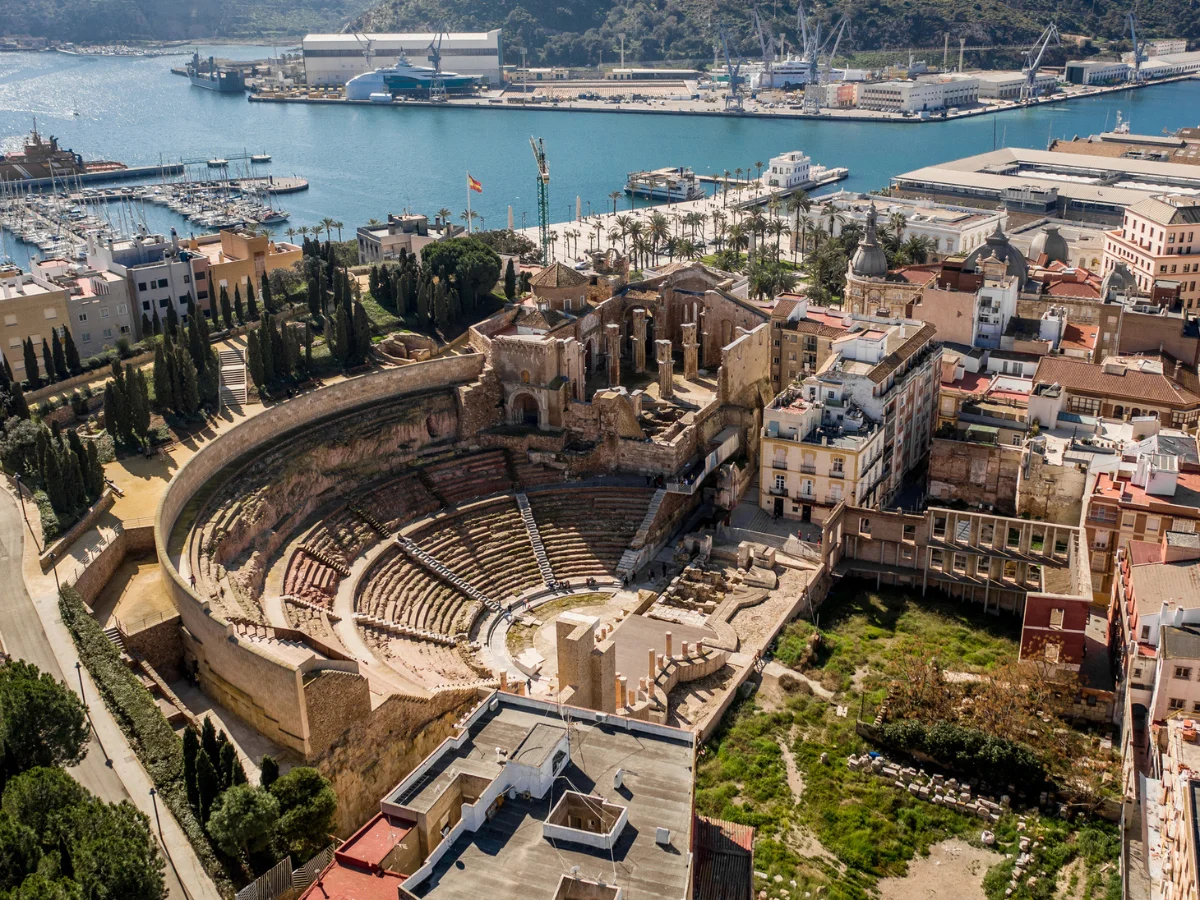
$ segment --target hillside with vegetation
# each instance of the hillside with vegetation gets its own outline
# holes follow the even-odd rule
[[[152,0],[23,0],[0,3],[0,35],[32,35],[60,41],[85,42],[196,40],[206,38],[266,39],[301,36],[311,31],[336,31],[370,5],[370,0],[173,0],[169,5]]]
[[[621,32],[626,34],[626,60],[712,62],[718,24],[725,23],[737,51],[752,59],[759,54],[757,37],[751,33],[751,0],[727,0],[717,5],[699,0],[578,0],[568,4],[553,0],[384,0],[355,21],[355,27],[375,31],[427,30],[436,21],[449,30],[503,29],[507,62],[520,62],[520,47],[528,50],[530,63],[580,66],[614,62],[618,58]],[[916,47],[941,48],[946,32],[955,48],[961,35],[971,44],[1008,45],[1033,41],[1047,25],[1052,9],[1040,0],[865,0],[833,2],[817,0],[816,18],[827,27],[849,14],[852,30],[840,47],[847,52]],[[1129,3],[1110,0],[1064,0],[1057,5],[1057,21],[1061,32],[1122,40]],[[1146,35],[1200,37],[1200,0],[1165,0],[1142,5],[1138,13]],[[773,34],[785,33],[790,43],[796,40],[795,2],[758,4],[766,26]]]

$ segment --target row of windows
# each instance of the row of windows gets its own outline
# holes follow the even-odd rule
[[[452,48],[442,47],[442,59],[452,59],[456,57],[492,57],[499,61],[499,48]],[[304,58],[363,58],[364,52],[360,46],[352,49],[304,49]],[[372,54],[376,60],[399,59],[400,48],[389,48],[384,50],[375,49]],[[403,48],[403,52],[411,58],[430,59],[427,55],[428,45]]]
[[[90,332],[82,332],[80,338],[82,343],[87,344],[92,342],[92,336]],[[123,335],[128,335],[132,332],[128,325],[121,325],[118,332]],[[103,331],[103,338],[107,340],[112,338],[113,332],[111,328],[105,328]]]
[[[126,304],[118,304],[117,310],[117,314],[122,316],[128,314],[128,308]],[[100,307],[100,318],[109,318],[109,307]],[[88,313],[81,311],[78,315],[78,322],[88,322]]]

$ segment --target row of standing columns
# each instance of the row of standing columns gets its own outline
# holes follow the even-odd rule
[[[674,658],[672,633],[669,631],[665,633],[665,653],[659,654],[654,647],[647,648],[647,674],[638,679],[636,688],[629,687],[629,678],[618,672],[615,679],[615,697],[617,708],[632,707],[639,702],[652,700],[654,686],[660,674]],[[684,640],[681,645],[681,654],[683,659],[689,659],[693,653],[704,654],[704,643],[698,640],[694,645]]]
[[[673,350],[670,340],[656,340],[655,348],[661,398],[673,397]],[[684,377],[690,381],[698,376],[699,360],[698,328],[694,322],[682,325],[683,337]],[[615,387],[620,384],[620,326],[616,324],[605,325],[605,337],[609,386]],[[640,374],[646,370],[646,327],[644,310],[634,310],[634,333],[631,338],[635,373]]]

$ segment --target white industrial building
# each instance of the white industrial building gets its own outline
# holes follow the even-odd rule
[[[1020,99],[1022,90],[1027,78],[1022,72],[982,72],[973,74],[979,84],[978,98],[992,100],[1013,100]],[[1057,81],[1056,75],[1039,73],[1035,76],[1034,89],[1035,94],[1040,95],[1052,93],[1056,89]]]
[[[307,83],[311,86],[342,86],[353,77],[377,68],[395,65],[402,52],[414,65],[431,66],[430,47],[436,36],[432,33],[370,34],[309,34],[303,39],[302,47]],[[477,78],[494,86],[502,83],[502,47],[500,29],[494,29],[486,32],[470,33],[443,33],[441,41],[441,66],[444,71]],[[369,44],[371,55],[370,66],[365,58]]]
[[[1119,83],[1128,79],[1130,71],[1130,66],[1123,62],[1096,60],[1067,61],[1064,72],[1065,80],[1070,83],[1085,85]]]
[[[1159,55],[1143,62],[1141,68],[1141,76],[1143,80],[1154,79],[1193,74],[1200,72],[1200,51]]]
[[[978,102],[979,84],[975,77],[961,76],[923,76],[914,81],[893,81],[861,84],[858,88],[857,106],[863,109],[893,112],[910,113],[973,105]]]

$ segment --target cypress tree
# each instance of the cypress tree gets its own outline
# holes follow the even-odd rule
[[[220,748],[215,728],[212,722],[211,718],[206,717],[202,724],[201,733],[201,744],[202,748],[209,756],[211,761],[216,761],[219,757]]]
[[[103,404],[105,428],[114,440],[119,440],[117,402],[116,394],[112,381],[107,381],[104,390],[104,400]]]
[[[7,360],[1,352],[0,354],[0,405],[2,405],[5,397],[8,393],[12,383],[11,372],[7,364]]]
[[[217,773],[223,790],[228,789],[232,784],[234,767],[237,761],[236,752],[232,743],[227,741],[221,744],[219,758],[217,765]]]
[[[370,269],[368,275],[368,288],[373,297],[380,299],[379,293],[381,284],[380,279],[380,270],[378,264],[373,264]]]
[[[271,289],[268,275],[264,272],[261,277],[260,286],[260,291],[265,313],[274,313],[275,309],[274,300]]]
[[[79,463],[81,471],[86,475],[88,464],[87,453],[82,441],[77,432],[70,429],[67,433],[67,444],[72,453],[74,453]]]
[[[207,823],[212,806],[220,792],[220,784],[216,769],[213,764],[207,750],[202,748],[197,756],[196,775],[198,802],[198,812],[202,823]]]
[[[261,352],[259,348],[259,335],[257,331],[250,331],[247,337],[247,361],[251,379],[255,386],[261,391],[265,385]]]
[[[52,446],[43,452],[41,472],[41,478],[44,489],[55,511],[67,511],[71,506],[67,491],[67,486],[62,470],[58,454]]]
[[[227,330],[233,328],[233,315],[227,290],[223,285],[220,289],[219,303],[220,303],[222,317]]]
[[[210,348],[206,364],[199,374],[199,390],[202,403],[215,409],[219,401],[219,366],[215,352]]]
[[[30,412],[26,399],[25,401],[23,390],[20,384],[14,381],[10,388],[10,394],[9,409],[11,413],[21,419],[26,420],[30,419]]]
[[[311,374],[312,370],[312,346],[313,334],[311,326],[305,322],[305,354],[304,359],[305,375]]]
[[[143,312],[141,318],[141,332],[143,339],[151,336],[154,332],[153,326],[147,313]]]
[[[89,441],[86,448],[87,456],[87,479],[89,492],[97,499],[103,491],[105,482],[102,465],[99,460],[95,441]]]
[[[321,286],[319,276],[310,274],[307,285],[307,300],[309,311],[311,316],[315,317],[321,314],[322,310],[321,293]]]
[[[173,406],[173,399],[170,376],[167,365],[165,351],[162,343],[158,343],[155,348],[155,352],[152,373],[155,389],[155,405],[160,412],[164,412]]]
[[[61,377],[58,372],[53,354],[46,339],[43,337],[41,350],[46,380],[50,383],[58,381]]]
[[[429,280],[425,280],[422,284],[419,290],[417,300],[417,317],[420,326],[427,326],[429,322],[432,303],[432,284]]]
[[[371,325],[365,309],[360,302],[354,302],[353,339],[354,343],[353,356],[356,363],[363,363],[369,358],[371,349]]]
[[[174,345],[168,342],[165,347],[167,371],[170,383],[171,406],[177,414],[182,414],[183,402],[182,376],[180,370],[180,364],[179,355]]]
[[[32,387],[36,388],[40,383],[39,365],[38,364],[36,350],[31,338],[26,338],[23,345],[23,351],[25,366],[25,380]]]
[[[251,321],[256,321],[260,318],[255,294],[253,279],[247,279],[247,303],[248,313]]]
[[[162,333],[162,322],[156,305],[153,309],[152,328],[154,336],[160,336]]]
[[[202,310],[197,325],[203,347],[207,349],[211,343],[211,333],[207,311]]]
[[[197,371],[189,356],[181,353],[177,359],[181,374],[181,383],[182,393],[180,406],[183,414],[191,416],[199,410],[200,401]]]
[[[87,505],[85,485],[77,457],[68,447],[65,451],[58,451],[54,454],[58,459],[59,467],[62,475],[64,495],[69,509],[77,509]]]
[[[202,368],[206,359],[205,347],[202,340],[197,316],[190,315],[187,327],[189,351],[194,365],[198,368]]]
[[[199,805],[199,796],[197,784],[197,769],[198,757],[200,750],[199,741],[193,728],[186,727],[182,739],[183,774],[188,801],[193,810],[197,810]]]
[[[234,313],[239,324],[247,324],[247,320],[239,287],[235,285],[234,298]]]
[[[513,261],[510,257],[505,270],[504,279],[504,292],[507,299],[511,301],[516,297],[516,275]]]
[[[140,441],[145,441],[148,435],[151,415],[149,399],[149,389],[145,374],[141,369],[135,371],[131,369],[126,376],[126,383],[131,409],[131,429]]]
[[[168,301],[166,321],[167,332],[174,339],[177,335],[179,323],[178,314],[176,310],[174,302]]]
[[[274,345],[272,333],[272,324],[269,318],[261,323],[258,336],[258,348],[262,363],[263,377],[266,384],[274,384],[276,380]]]
[[[68,377],[69,371],[66,355],[58,329],[52,329],[51,345],[52,357],[54,362],[54,366],[59,379],[64,379]],[[65,326],[62,332],[66,333]]]
[[[266,755],[262,757],[260,764],[260,785],[264,790],[269,789],[279,776],[279,766],[277,761],[270,755]]]
[[[343,366],[347,364],[350,344],[350,334],[351,324],[343,309],[339,307],[336,313],[336,320],[334,332],[333,354],[338,363]]]

